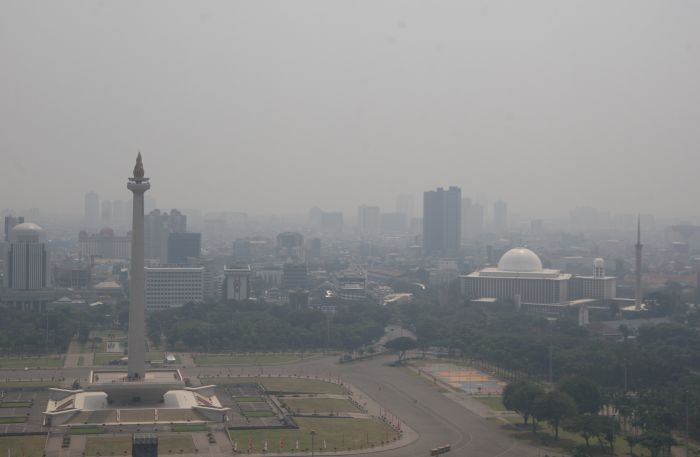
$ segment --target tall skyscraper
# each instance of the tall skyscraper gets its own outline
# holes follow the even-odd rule
[[[187,233],[168,233],[167,240],[167,264],[186,264],[189,258],[198,258],[201,254],[201,234],[199,233],[185,232]]]
[[[499,200],[494,205],[494,209],[493,228],[495,233],[504,233],[508,231],[507,203]]]
[[[376,234],[379,232],[380,218],[380,208],[377,206],[371,206],[363,205],[358,208],[358,227],[361,234],[370,235]]]
[[[167,250],[168,234],[173,233],[185,233],[187,225],[187,217],[174,208],[170,213],[155,209],[145,216],[145,252],[146,258],[158,260],[163,263],[167,263]]]
[[[5,241],[9,241],[9,236],[12,229],[17,225],[24,223],[24,217],[18,216],[17,217],[13,216],[5,216],[4,223],[4,235]]]
[[[108,200],[103,200],[101,206],[101,219],[102,223],[107,225],[111,224],[112,216],[112,202]]]
[[[99,219],[99,195],[93,191],[92,191],[85,194],[84,215],[85,220],[85,224],[89,226],[94,226],[98,223]]]
[[[428,191],[424,193],[423,215],[423,255],[431,257],[455,257],[459,254],[461,237],[461,188],[453,186],[446,190],[439,188],[434,191]]]
[[[471,198],[464,198],[462,201],[462,236],[466,239],[473,238],[479,235],[483,232],[484,218],[484,209],[482,205],[478,203],[474,203]]]

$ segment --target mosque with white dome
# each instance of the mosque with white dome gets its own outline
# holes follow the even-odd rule
[[[593,268],[593,276],[576,276],[553,269],[544,268],[539,257],[529,249],[523,247],[509,250],[500,259],[497,266],[484,268],[467,275],[461,276],[461,290],[466,299],[492,302],[509,301],[535,308],[552,309],[570,305],[575,300],[587,299],[604,301],[615,298],[616,278],[605,275],[603,259],[596,259]]]

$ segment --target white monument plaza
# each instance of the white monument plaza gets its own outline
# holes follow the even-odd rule
[[[145,178],[141,155],[139,152],[134,170],[127,187],[133,194],[133,221],[131,251],[129,320],[128,335],[128,371],[116,369],[95,370],[90,372],[88,385],[83,389],[50,389],[50,399],[45,412],[45,424],[50,426],[88,424],[129,423],[128,417],[140,418],[136,422],[145,423],[168,422],[189,422],[224,421],[228,408],[224,408],[214,394],[214,386],[186,387],[180,371],[176,369],[146,369],[144,242],[144,194],[150,187],[149,179]]]

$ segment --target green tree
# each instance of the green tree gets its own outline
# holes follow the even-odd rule
[[[555,390],[553,390],[537,398],[534,405],[534,416],[539,420],[546,420],[554,428],[555,434],[555,438],[559,439],[559,429],[562,421],[576,415],[576,403],[568,394]]]
[[[528,425],[528,421],[534,412],[534,400],[544,394],[544,389],[535,383],[528,381],[518,381],[509,384],[504,388],[503,395],[503,402],[505,407],[510,410],[515,411],[523,416],[524,424]],[[533,418],[533,427],[535,425]]]
[[[599,436],[605,433],[605,424],[600,415],[586,413],[569,418],[562,423],[562,428],[573,433],[579,434],[585,441],[587,449],[589,446],[589,440],[594,437]]]
[[[580,414],[588,413],[593,414],[597,414],[601,408],[602,402],[600,393],[596,385],[589,380],[580,376],[569,376],[562,379],[557,385],[558,390],[567,394],[576,402],[577,409]]]
[[[637,443],[649,450],[651,457],[659,457],[663,451],[668,455],[670,455],[670,449],[676,442],[670,433],[662,432],[647,431],[641,434],[637,439]]]
[[[386,349],[394,350],[399,352],[398,363],[401,363],[407,351],[417,348],[417,341],[412,338],[403,336],[405,337],[399,337],[388,341],[385,345]]]

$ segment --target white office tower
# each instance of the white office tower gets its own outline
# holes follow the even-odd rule
[[[44,230],[34,223],[26,222],[14,226],[10,232],[5,254],[5,272],[4,285],[6,289],[21,290],[37,290],[46,288],[51,286],[49,270],[49,252],[46,245],[46,235]]]

